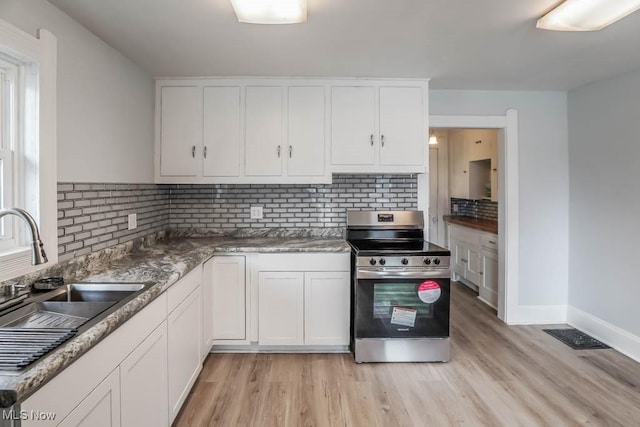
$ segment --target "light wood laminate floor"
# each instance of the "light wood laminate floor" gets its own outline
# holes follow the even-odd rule
[[[612,350],[575,351],[543,332],[542,327],[530,326],[508,327],[495,317],[495,312],[477,300],[473,292],[456,283],[452,288],[452,311],[451,315],[452,361],[444,364],[355,364],[349,354],[212,354],[207,359],[202,372],[175,424],[179,426],[553,426],[640,426],[640,364]]]

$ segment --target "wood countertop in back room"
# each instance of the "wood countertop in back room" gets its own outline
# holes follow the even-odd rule
[[[482,219],[478,219],[470,217],[465,216],[445,215],[443,218],[445,222],[449,223],[463,226],[486,232],[492,233],[498,235],[498,222],[490,220]]]

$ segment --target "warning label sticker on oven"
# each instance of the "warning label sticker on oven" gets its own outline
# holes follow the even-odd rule
[[[390,323],[403,326],[414,327],[415,325],[417,310],[400,307],[393,307]]]
[[[440,298],[441,294],[441,287],[436,281],[429,280],[420,284],[418,288],[418,297],[422,302],[431,304],[436,302]]]

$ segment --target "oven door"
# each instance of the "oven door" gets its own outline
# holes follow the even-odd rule
[[[448,269],[444,272],[404,272],[396,274],[386,271],[359,271],[355,286],[354,316],[353,333],[355,339],[372,338],[444,338],[449,336],[450,282]]]

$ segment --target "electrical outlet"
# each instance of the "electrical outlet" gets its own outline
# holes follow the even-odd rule
[[[263,219],[263,207],[261,206],[252,206],[250,209],[250,215],[251,219]]]
[[[453,211],[454,213],[458,212],[458,206],[457,204],[453,204]]]
[[[137,228],[137,214],[135,213],[128,215],[128,230],[132,230]]]

